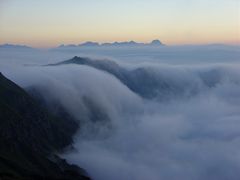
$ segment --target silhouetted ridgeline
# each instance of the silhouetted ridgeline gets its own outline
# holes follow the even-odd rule
[[[154,40],[149,43],[140,43],[133,41],[118,42],[108,43],[100,43],[96,42],[88,41],[84,43],[78,44],[79,45],[71,44],[65,45],[63,44],[57,47],[58,48],[69,48],[86,47],[151,47],[164,46],[164,45],[161,41],[156,39],[157,40]]]
[[[55,179],[80,180],[89,179],[84,170],[74,165],[67,164],[65,160],[61,159],[53,153],[59,151],[72,143],[72,137],[78,128],[78,124],[69,118],[66,120],[51,114],[43,107],[38,104],[39,103],[17,85],[6,78],[0,73],[0,179]]]
[[[150,67],[139,67],[132,69],[128,69],[120,65],[113,61],[109,60],[96,60],[84,57],[78,57],[76,56],[71,59],[54,64],[50,64],[50,66],[71,64],[84,65],[89,66],[94,68],[108,73],[114,76],[118,79],[131,90],[135,93],[144,98],[151,99],[156,99],[161,101],[170,99],[171,98],[180,98],[187,97],[195,95],[199,92],[203,90],[198,87],[202,86],[205,88],[210,88],[214,87],[221,82],[222,76],[220,69],[210,70],[206,72],[200,72],[195,74],[196,77],[199,78],[199,84],[197,85],[190,79],[184,79],[181,83],[167,74],[168,73],[164,74],[165,70],[161,71]],[[175,69],[172,68],[173,73]]]

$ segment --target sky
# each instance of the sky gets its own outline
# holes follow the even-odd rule
[[[143,0],[122,0],[120,1],[108,0],[43,0],[39,1],[35,0],[0,0],[0,43],[25,44],[35,47],[44,48],[53,47],[62,44],[78,44],[87,41],[109,42],[134,40],[138,42],[148,42],[154,39],[160,39],[163,43],[171,45],[186,44],[208,44],[213,43],[240,44],[240,0]]]

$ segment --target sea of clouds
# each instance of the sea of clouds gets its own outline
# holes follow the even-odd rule
[[[240,66],[240,49],[236,46],[210,45],[208,46],[188,46],[149,48],[141,49],[137,48],[103,49],[86,48],[61,51],[57,49],[48,51],[8,49],[0,50],[0,71],[8,78],[12,80],[27,90],[33,88],[37,89],[49,106],[58,103],[81,124],[81,128],[74,138],[74,149],[61,155],[69,161],[84,168],[93,179],[100,180],[185,180],[237,180],[240,176]],[[41,66],[69,59],[76,55],[101,60],[114,62],[121,67],[119,71],[127,71],[132,76],[131,72],[135,72],[133,82],[137,82],[133,89],[113,74],[90,65],[79,65],[73,64],[54,66]],[[140,92],[153,94],[153,96],[145,96],[137,90],[144,87],[146,83],[151,86],[150,90]]]

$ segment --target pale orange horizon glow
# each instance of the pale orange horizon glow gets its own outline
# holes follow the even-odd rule
[[[87,2],[72,0],[70,4],[67,0],[60,1],[52,0],[50,1],[38,1],[24,0],[20,1],[14,0],[11,0],[0,2],[0,44],[8,43],[17,44],[23,44],[39,48],[48,48],[55,47],[61,44],[78,44],[87,41],[95,41],[101,43],[106,42],[125,41],[148,42],[154,39],[158,39],[168,45],[195,44],[209,44],[213,43],[232,44],[240,44],[240,8],[238,0],[231,0],[227,1],[221,0],[213,0],[210,2],[206,0],[199,2],[191,0],[186,4],[185,0],[175,0],[171,2],[167,2],[155,0],[143,0],[139,1],[133,0],[131,3],[125,0],[121,2],[115,2],[107,0],[101,3],[95,0]]]

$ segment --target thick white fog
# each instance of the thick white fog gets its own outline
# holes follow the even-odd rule
[[[81,124],[81,128],[74,138],[74,150],[68,151],[61,155],[71,163],[77,164],[85,169],[93,179],[100,180],[186,180],[237,180],[240,176],[240,66],[240,48],[235,46],[202,46],[170,47],[139,49],[86,49],[58,51],[18,50],[0,50],[0,71],[8,78],[12,80],[27,90],[34,88],[40,93],[49,106],[58,103]],[[120,76],[92,65],[66,64],[55,66],[40,66],[46,64],[58,62],[69,59],[76,55],[101,60],[114,61],[117,65],[113,71]],[[121,80],[121,75],[125,76]]]

